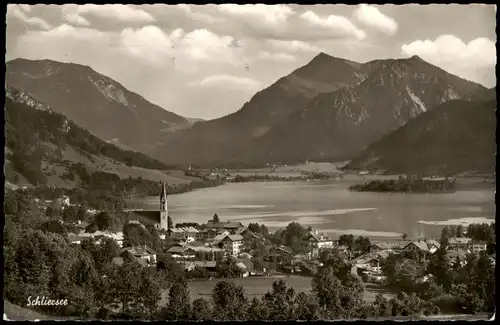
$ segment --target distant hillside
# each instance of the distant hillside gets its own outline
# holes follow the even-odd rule
[[[299,163],[307,160],[320,161],[332,161],[349,159],[356,155],[372,142],[404,125],[407,121],[448,100],[470,98],[472,94],[486,89],[480,85],[460,78],[428,63],[416,56],[406,59],[376,60],[363,64],[337,58],[321,53],[310,62],[258,93],[238,111],[233,114],[214,120],[195,124],[192,128],[177,132],[162,145],[149,152],[153,156],[167,163],[229,165],[262,165],[266,163]]]
[[[369,146],[362,155],[350,162],[346,169],[384,170],[388,173],[411,173],[447,175],[453,175],[461,172],[472,171],[478,173],[493,174],[495,170],[495,162],[496,144],[495,140],[496,124],[496,99],[486,101],[475,101],[457,100],[449,101],[411,120],[402,127]]]
[[[168,180],[172,183],[189,183],[188,178],[175,171],[169,172],[179,174],[179,178],[167,176],[163,170],[174,168],[138,152],[122,150],[112,144],[108,144],[80,127],[72,121],[61,114],[54,112],[51,107],[41,102],[35,96],[8,86],[6,90],[5,116],[6,158],[6,178],[13,183],[48,184],[74,186],[73,182],[61,180],[61,176],[67,173],[72,164],[82,164],[87,167],[88,171],[104,171],[116,174],[121,177],[143,178],[158,181],[163,178]]]
[[[63,114],[76,123],[105,141],[115,140],[124,145],[137,150],[162,140],[165,136],[165,132],[187,128],[191,126],[191,122],[186,119],[149,102],[139,95],[128,90],[118,82],[101,74],[86,66],[70,63],[64,63],[48,60],[36,60],[16,59],[6,63],[6,83],[15,88],[29,92],[48,105],[55,111]]]

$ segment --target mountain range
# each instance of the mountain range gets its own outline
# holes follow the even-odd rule
[[[479,84],[464,80],[426,62],[416,56],[406,59],[375,60],[363,64],[336,58],[321,53],[305,66],[298,69],[255,95],[238,112],[212,121],[198,123],[193,127],[176,133],[162,145],[147,153],[165,162],[208,164],[261,165],[265,163],[296,163],[308,160],[339,160],[348,159],[356,155],[372,142],[404,125],[408,120],[446,101],[454,99],[470,99],[475,94],[486,89]]]
[[[34,95],[42,102],[49,106],[56,112],[63,114],[80,126],[88,130],[105,141],[112,141],[116,144],[136,149],[155,143],[163,138],[166,132],[184,128],[191,126],[192,122],[149,102],[139,95],[128,90],[118,82],[95,71],[87,66],[70,63],[65,63],[49,60],[36,60],[16,59],[6,63],[6,84]]]
[[[50,106],[55,111],[63,114],[102,139],[127,149],[140,151],[167,164],[228,167],[259,166],[269,163],[292,164],[308,160],[333,161],[356,159],[350,167],[359,168],[372,143],[382,140],[414,120],[424,124],[433,119],[430,112],[448,102],[485,101],[495,92],[476,83],[459,78],[415,56],[405,59],[376,60],[365,63],[354,62],[320,53],[306,65],[279,79],[274,83],[256,94],[236,112],[220,118],[207,121],[185,118],[166,111],[124,88],[119,83],[84,66],[47,60],[33,61],[18,59],[7,63],[7,84],[26,91]],[[428,114],[430,118],[415,119]]]

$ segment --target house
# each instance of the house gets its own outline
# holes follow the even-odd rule
[[[235,266],[239,268],[242,273],[242,277],[248,277],[250,273],[250,272],[247,267],[243,262],[236,262]]]
[[[489,257],[489,259],[490,261],[494,268],[496,264],[496,253],[495,253],[493,254]]]
[[[156,265],[156,258],[157,254],[151,249],[145,245],[144,246],[123,248],[121,252],[121,257],[124,257],[124,255],[127,255],[133,258],[141,264],[141,265],[146,266],[152,266]]]
[[[244,227],[241,222],[229,222],[231,221],[225,222],[216,222],[212,220],[209,220],[206,225],[207,230],[208,229],[221,230],[226,230],[230,231],[231,234],[235,234],[244,228]]]
[[[464,267],[467,263],[467,253],[465,250],[459,249],[451,249],[446,252],[446,256],[448,260],[450,268],[453,264],[454,266],[457,260],[460,262],[460,266]]]
[[[448,247],[446,248],[457,249],[465,249],[467,250],[471,244],[472,241],[471,238],[461,238],[453,237],[448,240]]]
[[[370,246],[369,251],[370,253],[375,252],[384,251],[382,250],[392,249],[392,247],[393,245],[388,244],[390,243],[381,242],[377,242],[379,243],[374,243]]]
[[[57,204],[61,205],[62,207],[66,207],[70,205],[70,201],[69,196],[65,195],[61,195],[57,200]]]
[[[240,252],[240,248],[242,244],[242,239],[244,238],[240,235],[227,235],[222,239],[217,242],[214,242],[215,245],[220,248],[226,250],[230,252],[234,255],[237,256]]]
[[[69,233],[67,237],[70,244],[75,244],[79,245],[88,237],[82,237],[76,234],[70,233]]]
[[[84,231],[89,225],[89,223],[87,222],[78,220],[78,221],[76,225],[77,228],[81,230],[79,231]]]
[[[140,221],[136,220],[132,220],[128,221],[129,224],[133,224],[138,225],[142,228],[144,229],[146,228]]]
[[[282,263],[287,262],[292,260],[293,251],[289,248],[285,246],[282,245],[278,246],[271,245],[269,246],[268,247],[268,255],[264,257],[264,260],[270,262],[275,262]]]
[[[245,228],[238,233],[243,236],[246,239],[256,239],[262,242],[266,241],[265,240],[265,239],[261,234],[257,234],[248,229],[248,227]]]
[[[199,261],[190,261],[185,263],[184,264],[184,269],[187,271],[192,271],[196,268],[201,268],[211,272],[216,272],[216,261],[203,261],[205,262]]]
[[[383,241],[378,242],[374,241],[370,247],[368,252],[375,252],[379,251],[390,250],[396,252],[401,250],[410,242],[406,241],[402,241],[382,242]]]
[[[428,248],[430,254],[434,254],[441,246],[439,242],[434,239],[426,239],[423,241],[427,244]]]
[[[202,240],[201,239],[199,235],[199,231],[196,228],[192,227],[175,227],[177,228],[172,228],[167,230],[168,236],[184,240],[191,243],[196,241],[196,239]]]
[[[252,259],[245,258],[239,257],[241,258],[237,258],[236,261],[237,263],[241,263],[246,266],[245,267],[248,272],[253,272],[254,270],[254,266],[252,261],[250,260]]]
[[[415,252],[429,252],[429,249],[427,245],[424,241],[419,241],[421,240],[417,241],[412,241],[405,246],[404,246],[403,250],[406,252],[414,251]]]
[[[201,241],[210,241],[214,239],[217,235],[217,230],[212,228],[206,228],[202,230],[197,234],[197,239]]]
[[[254,257],[251,254],[247,253],[243,252],[245,253],[240,253],[239,256],[240,258],[244,258],[250,260]]]
[[[96,244],[100,244],[102,238],[110,238],[114,240],[121,248],[123,245],[123,234],[122,232],[118,232],[114,233],[105,231],[97,231],[93,233],[89,233],[82,231],[76,235],[79,239],[79,240],[74,236],[70,237],[74,242],[75,243],[79,241],[81,242],[86,239],[92,239],[94,240]],[[75,235],[73,234],[68,234],[68,239],[70,235]]]
[[[319,256],[319,251],[322,249],[329,248],[333,248],[333,240],[327,236],[323,234],[319,234],[318,231],[314,231],[309,233],[305,240],[308,244],[311,249],[311,254],[315,257]]]
[[[487,243],[484,241],[475,241],[470,245],[470,249],[469,247],[471,253],[478,253],[482,251],[486,251],[487,249]]]
[[[196,251],[190,247],[179,245],[174,245],[167,250],[167,253],[171,254],[173,258],[180,259],[194,259],[196,256]]]

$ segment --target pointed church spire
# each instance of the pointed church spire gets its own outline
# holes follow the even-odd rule
[[[166,201],[167,195],[166,186],[165,181],[162,181],[162,188],[160,196],[160,199],[163,200],[165,199]]]

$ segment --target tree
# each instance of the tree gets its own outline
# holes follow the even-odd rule
[[[212,295],[214,307],[213,314],[214,320],[224,321],[231,320],[245,320],[247,315],[246,313],[248,302],[245,292],[242,286],[236,285],[232,282],[220,281],[215,286],[212,292]]]
[[[331,268],[327,267],[322,267],[314,277],[312,281],[312,290],[318,300],[318,303],[322,312],[323,316],[331,317],[344,315],[344,312],[341,303],[342,292],[343,288],[339,279],[335,277]]]
[[[82,222],[86,220],[87,220],[87,209],[84,205],[80,205],[77,210],[77,220],[82,221]]]
[[[354,247],[355,237],[351,234],[348,235],[341,235],[339,238],[338,242],[340,246],[346,246],[352,251]]]
[[[213,217],[213,222],[215,223],[219,223],[220,221],[218,216],[216,212]]]
[[[141,225],[128,223],[123,227],[124,245],[134,247],[138,246],[147,245],[151,246],[152,242],[150,233]]]
[[[404,241],[407,240],[408,236],[405,232],[402,236],[402,238]]]
[[[241,276],[242,272],[240,269],[236,264],[236,260],[231,257],[224,260],[218,260],[216,263],[216,268],[218,275],[224,278],[236,278]]]
[[[85,232],[88,233],[95,233],[98,229],[94,222],[90,223],[85,229]]]
[[[211,307],[208,301],[202,298],[198,298],[193,301],[192,305],[191,320],[204,320],[206,321],[211,320],[212,312]]]
[[[273,282],[272,290],[266,293],[263,299],[268,311],[268,320],[288,320],[295,319],[294,314],[294,305],[295,291],[291,288],[287,288],[286,283],[282,280]]]
[[[189,291],[187,283],[184,279],[180,279],[180,280],[173,283],[169,291],[169,298],[167,307],[163,311],[164,318],[167,320],[189,320],[191,315],[191,309],[190,302]]]
[[[248,315],[251,315],[251,319],[255,321],[269,320],[269,312],[267,308],[267,305],[260,299],[256,297],[254,297],[250,303],[250,305],[248,309]]]
[[[104,211],[97,214],[94,219],[94,222],[97,228],[102,231],[109,230],[113,224],[113,217],[106,211]]]
[[[442,230],[440,242],[441,247],[446,247],[448,244],[450,236],[450,230],[448,226],[445,226]]]
[[[67,230],[65,226],[60,221],[56,220],[48,220],[50,221],[46,221],[42,226],[42,229],[47,232],[50,232],[59,234],[65,237],[67,234]]]
[[[66,222],[74,222],[78,221],[77,211],[75,207],[71,206],[67,206],[63,211],[63,220]]]
[[[167,229],[169,229],[169,230],[174,228],[173,226],[173,222],[171,217],[169,215],[167,218]]]
[[[395,297],[390,300],[392,312],[391,311],[392,316],[409,316],[422,313],[427,315],[439,313],[439,308],[429,302],[424,301],[420,299],[414,294],[408,295],[402,291]]]
[[[311,294],[307,294],[303,292],[297,294],[294,301],[295,307],[294,314],[297,320],[305,320],[309,321],[318,320],[320,316],[319,313],[319,308],[317,300],[315,296]]]
[[[109,297],[111,302],[117,306],[121,306],[121,311],[122,317],[136,319],[147,319],[156,313],[158,303],[161,297],[160,290],[160,286],[157,277],[154,273],[154,269],[148,268],[144,268],[134,260],[123,264],[113,278],[110,287],[110,293]]]
[[[362,254],[367,253],[369,252],[371,245],[370,239],[367,237],[360,236],[355,240],[354,245],[356,248],[356,250],[360,251]]]
[[[446,249],[442,246],[434,255],[431,259],[428,268],[428,272],[434,275],[436,280],[437,284],[441,285],[447,292],[451,287],[451,274],[449,270],[449,260],[446,254]]]
[[[168,254],[157,254],[157,261],[156,268],[160,273],[162,278],[165,278],[166,283],[172,283],[185,276],[184,269],[181,264],[176,261],[173,257]]]
[[[45,213],[46,217],[51,218],[55,217],[55,213],[56,213],[55,209],[51,206],[47,206],[46,211],[45,209]]]
[[[452,238],[457,237],[457,226],[455,225],[450,225],[449,228],[449,237]]]

